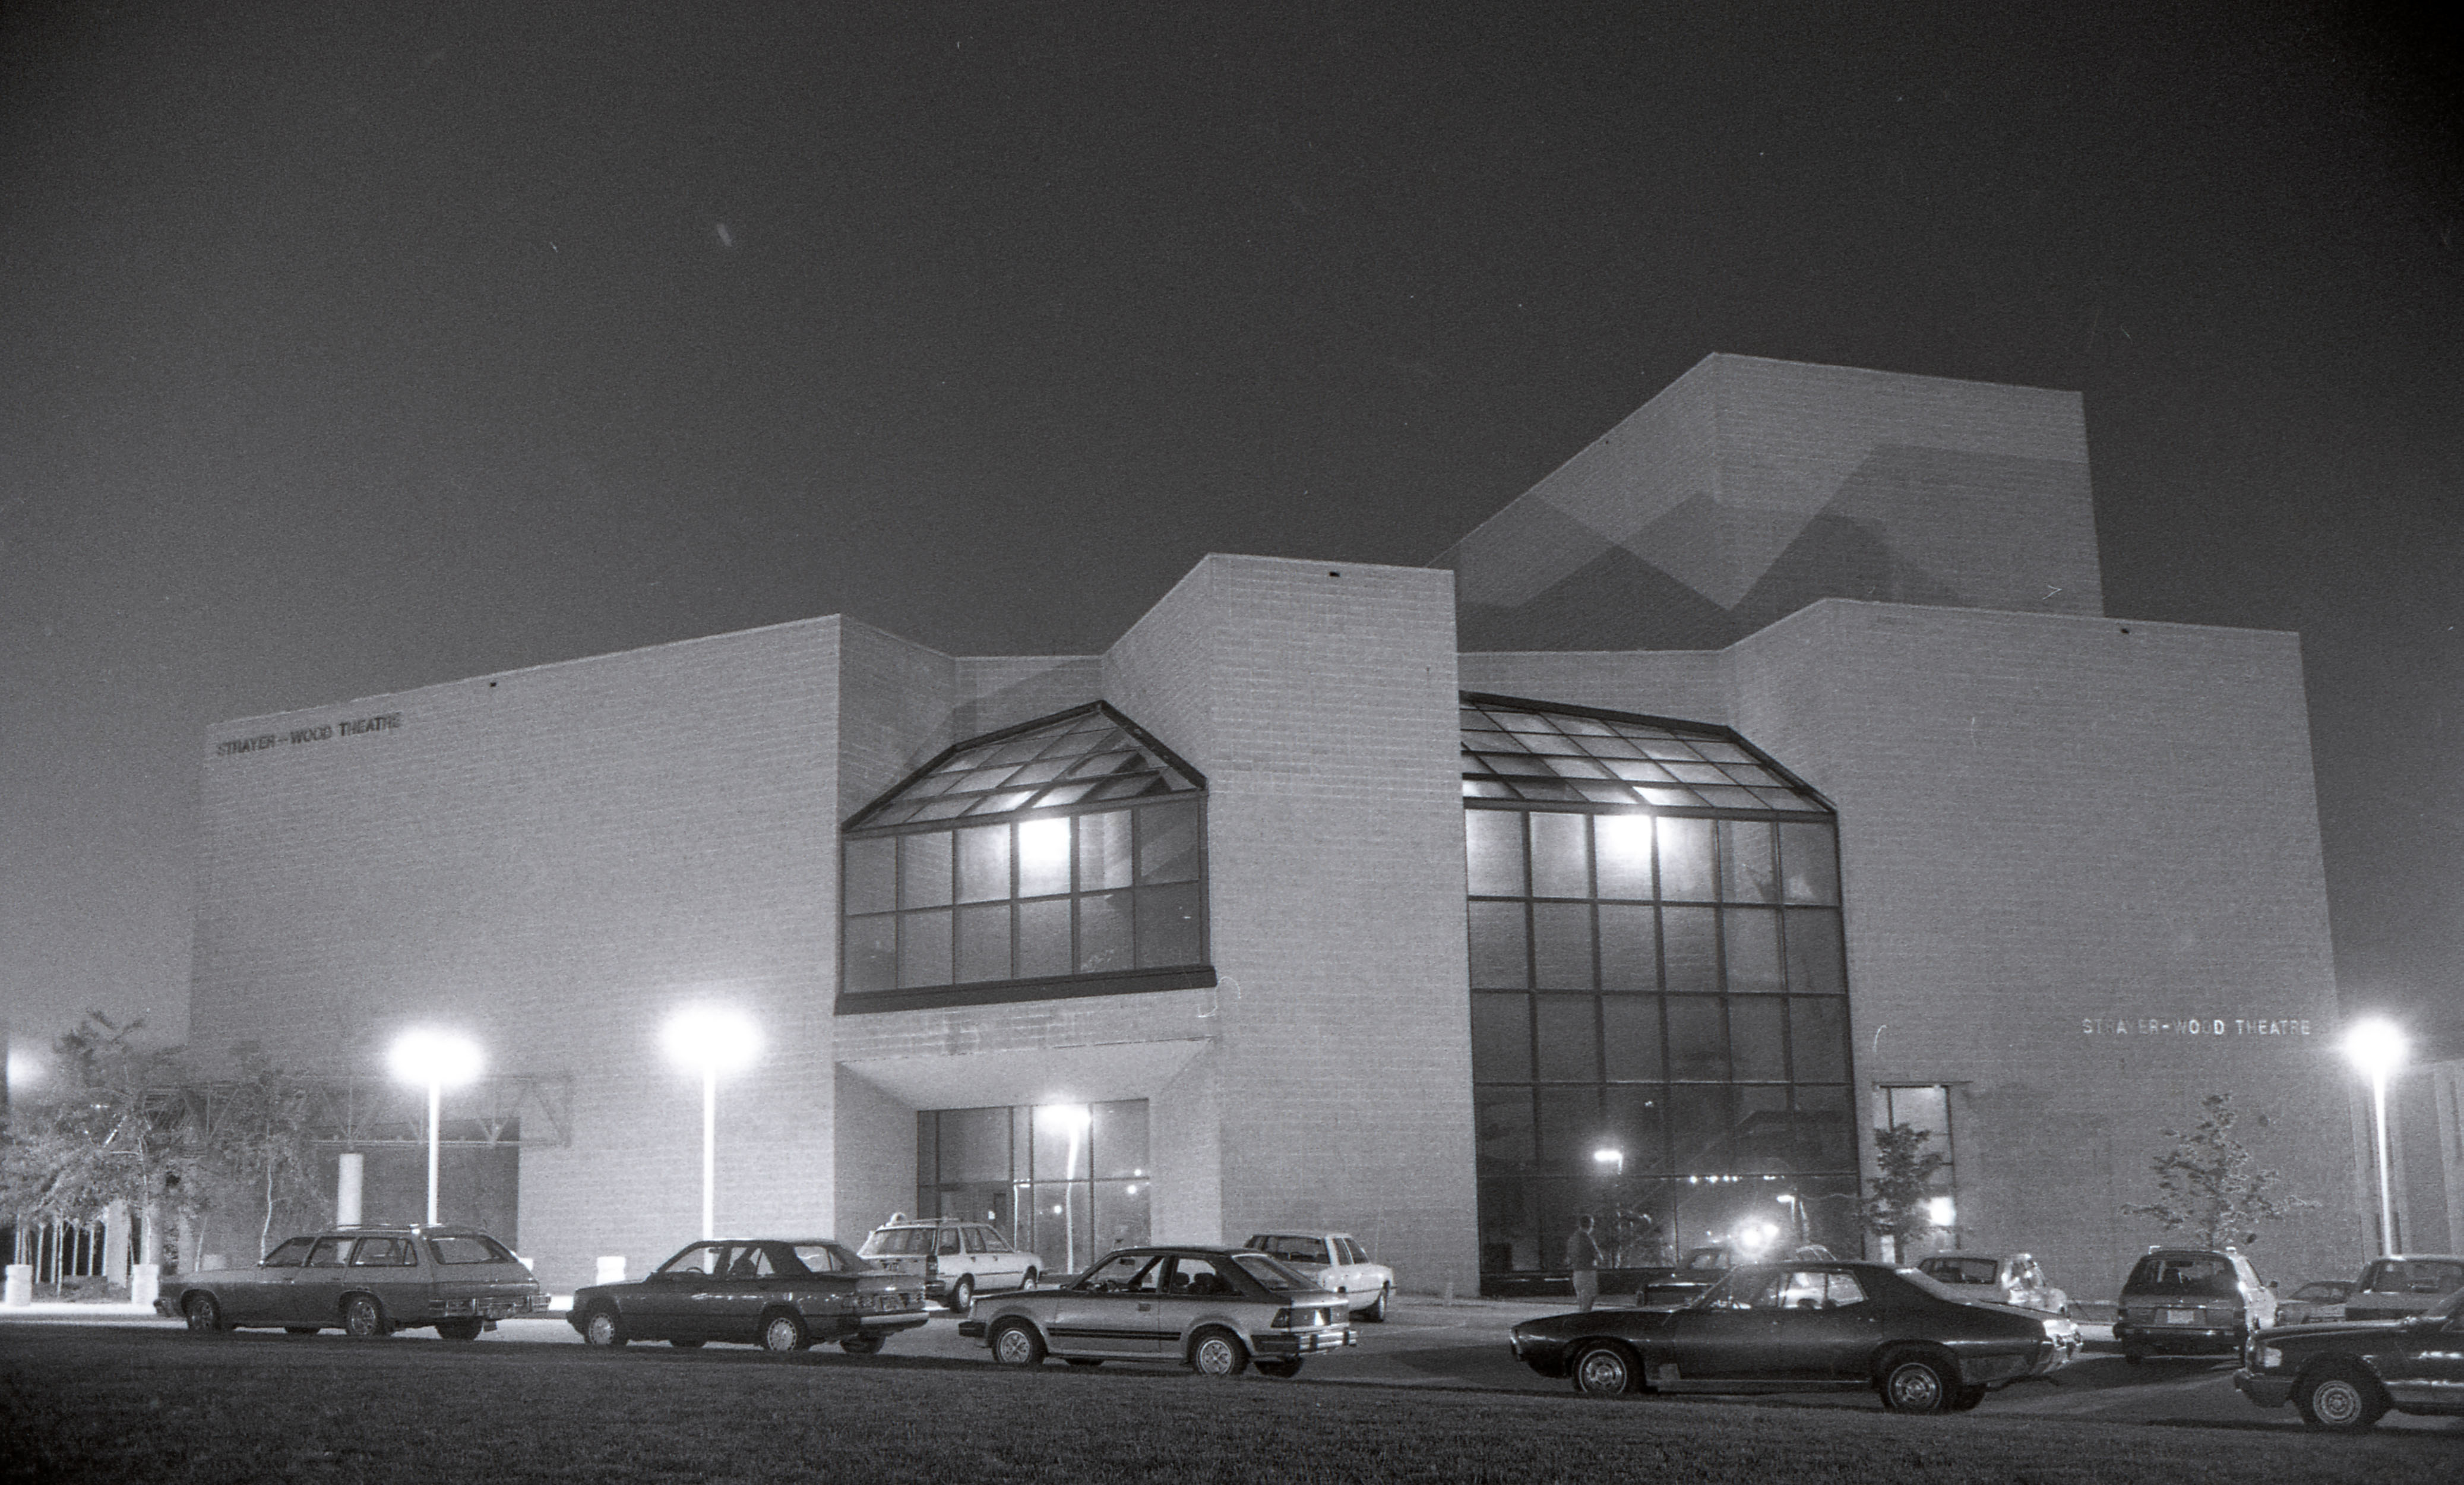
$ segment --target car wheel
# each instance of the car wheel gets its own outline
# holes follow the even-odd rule
[[[583,1338],[586,1343],[594,1347],[620,1348],[626,1345],[629,1338],[616,1310],[611,1306],[604,1304],[593,1309],[584,1321]]]
[[[792,1311],[780,1310],[764,1318],[759,1334],[759,1343],[764,1350],[776,1353],[796,1353],[804,1351],[810,1344],[809,1337],[802,1319]]]
[[[1368,1306],[1359,1312],[1357,1318],[1365,1323],[1379,1323],[1385,1319],[1391,1297],[1391,1286],[1382,1285],[1376,1297]]]
[[[313,1326],[285,1326],[285,1333],[293,1335],[314,1335],[319,1333],[320,1327]]]
[[[1568,1372],[1575,1390],[1594,1395],[1620,1395],[1637,1389],[1638,1368],[1626,1349],[1613,1342],[1601,1341],[1586,1345],[1575,1353]]]
[[[2314,1374],[2297,1386],[2295,1400],[2305,1424],[2314,1429],[2357,1434],[2370,1430],[2390,1405],[2379,1384],[2356,1369],[2339,1366]]]
[[[381,1305],[372,1296],[353,1295],[343,1301],[341,1315],[343,1331],[351,1337],[363,1339],[382,1338],[390,1332]]]
[[[485,1329],[481,1319],[451,1319],[437,1322],[435,1328],[440,1337],[447,1340],[461,1341],[476,1341]]]
[[[839,1342],[843,1351],[848,1355],[863,1356],[876,1354],[884,1348],[884,1338],[878,1335],[859,1334],[843,1338]]]
[[[200,1293],[191,1295],[184,1301],[183,1310],[188,1331],[200,1334],[218,1334],[230,1328],[223,1321],[218,1303],[210,1295]]]
[[[1958,1389],[1952,1396],[1949,1403],[1949,1410],[1960,1412],[1969,1411],[1978,1407],[1987,1395],[1987,1388],[1980,1385],[1971,1385]]]
[[[961,1275],[952,1287],[948,1301],[948,1307],[951,1311],[963,1314],[971,1308],[974,1296],[974,1283],[972,1275]]]
[[[1919,1414],[1937,1413],[1947,1409],[1957,1387],[1943,1362],[1922,1356],[1902,1356],[1885,1364],[1880,1385],[1882,1401],[1888,1410]]]
[[[993,1330],[990,1337],[990,1347],[995,1361],[1001,1364],[1029,1367],[1041,1364],[1046,1354],[1045,1344],[1033,1327],[1024,1321],[1016,1319],[1003,1322]]]
[[[1249,1357],[1240,1339],[1229,1331],[1219,1327],[1208,1327],[1199,1331],[1190,1343],[1189,1363],[1201,1375],[1225,1377],[1236,1376],[1248,1366]]]
[[[1301,1358],[1262,1359],[1255,1363],[1260,1374],[1275,1378],[1287,1379],[1295,1376],[1300,1372],[1303,1363]]]

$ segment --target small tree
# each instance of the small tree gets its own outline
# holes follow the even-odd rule
[[[253,1043],[234,1049],[242,1075],[235,1084],[220,1089],[221,1104],[205,1144],[204,1163],[213,1174],[252,1190],[252,1214],[259,1220],[259,1254],[269,1251],[276,1211],[293,1203],[322,1207],[322,1197],[314,1179],[314,1093],[307,1081],[272,1065]]]
[[[2160,1131],[2175,1144],[2150,1159],[2161,1196],[2152,1203],[2121,1205],[2122,1214],[2152,1218],[2167,1231],[2189,1230],[2209,1250],[2255,1243],[2260,1222],[2282,1220],[2299,1210],[2319,1208],[2319,1201],[2275,1193],[2281,1183],[2279,1171],[2258,1168],[2250,1151],[2232,1134],[2238,1118],[2229,1094],[2217,1093],[2202,1099],[2204,1118],[2189,1133],[2169,1128]]]
[[[0,1208],[28,1222],[96,1222],[118,1202],[151,1218],[167,1187],[175,1186],[187,1159],[187,1133],[177,1101],[161,1097],[160,1087],[179,1076],[178,1053],[139,1048],[132,1039],[143,1023],[117,1024],[97,1010],[54,1044],[64,1091],[49,1101],[13,1108],[0,1148]]]
[[[1934,1176],[1948,1161],[1943,1153],[1926,1148],[1932,1136],[1906,1123],[1874,1129],[1877,1153],[1877,1174],[1859,1214],[1864,1228],[1890,1243],[1893,1261],[1903,1259],[1909,1243],[1920,1242],[1936,1229],[1927,1210]]]

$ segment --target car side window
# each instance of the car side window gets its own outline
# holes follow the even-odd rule
[[[718,1244],[700,1244],[683,1251],[662,1267],[657,1273],[667,1275],[710,1274],[724,1255],[724,1249]]]
[[[260,1259],[260,1267],[292,1268],[301,1266],[315,1239],[307,1237],[298,1237],[286,1241]]]
[[[1719,1310],[1778,1309],[1781,1287],[1787,1275],[1780,1272],[1733,1270],[1727,1278],[1712,1288],[1705,1297],[1705,1307]]]
[[[1202,1255],[1183,1254],[1171,1259],[1172,1270],[1165,1282],[1166,1293],[1197,1297],[1232,1296],[1240,1293],[1235,1283],[1214,1261]]]
[[[985,1251],[984,1237],[981,1230],[970,1228],[962,1230],[965,1252],[971,1254],[979,1254]]]
[[[318,1240],[310,1253],[305,1266],[311,1268],[338,1268],[346,1267],[352,1239],[326,1237]]]
[[[842,1257],[839,1251],[830,1244],[800,1244],[793,1247],[792,1254],[807,1273],[817,1274],[848,1272],[850,1267]]]
[[[1839,1272],[1826,1273],[1824,1309],[1838,1309],[1864,1302],[1867,1297],[1854,1274]]]
[[[985,1252],[1007,1253],[1015,1251],[1001,1233],[994,1229],[987,1228],[979,1230]]]
[[[409,1245],[404,1239],[391,1237],[362,1238],[352,1253],[351,1262],[353,1267],[381,1267],[414,1266],[415,1257]]]
[[[775,1276],[778,1272],[765,1246],[747,1244],[734,1249],[724,1275],[731,1278],[752,1278]]]
[[[1335,1241],[1340,1261],[1353,1265],[1364,1264],[1370,1261],[1355,1240],[1338,1237]]]
[[[1080,1287],[1102,1293],[1154,1293],[1157,1291],[1158,1278],[1162,1265],[1159,1258],[1147,1254],[1122,1254],[1088,1274]]]
[[[956,1255],[961,1252],[961,1236],[957,1230],[943,1230],[938,1236],[938,1252],[943,1255]]]

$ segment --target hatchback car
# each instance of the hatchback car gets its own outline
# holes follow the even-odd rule
[[[2400,1319],[2429,1312],[2450,1295],[2464,1287],[2464,1256],[2441,1255],[2396,1255],[2374,1260],[2365,1271],[2356,1289],[2346,1297],[2343,1319],[2356,1321]]]
[[[1316,1230],[1306,1231],[1271,1231],[1252,1234],[1243,1246],[1250,1251],[1264,1252],[1347,1300],[1353,1319],[1374,1324],[1384,1320],[1394,1293],[1395,1275],[1388,1266],[1375,1262],[1350,1233]]]
[[[870,1232],[859,1252],[877,1268],[918,1276],[928,1297],[959,1313],[967,1312],[977,1295],[1034,1288],[1040,1276],[1038,1255],[1018,1249],[991,1223],[946,1219],[911,1221],[896,1218]]]
[[[1208,1247],[1144,1247],[1112,1252],[1069,1285],[983,1301],[959,1327],[960,1335],[984,1341],[999,1363],[1032,1367],[1051,1354],[1082,1366],[1115,1361],[1176,1362],[1207,1375],[1234,1376],[1254,1363],[1268,1377],[1293,1377],[1307,1357],[1357,1344],[1343,1299],[1261,1252]]]
[[[2119,1297],[2113,1330],[2126,1362],[2136,1365],[2151,1354],[2238,1354],[2249,1334],[2275,1322],[2277,1299],[2238,1252],[2161,1248],[2151,1248],[2131,1270]]]
[[[631,1341],[664,1341],[681,1349],[715,1341],[755,1344],[775,1352],[800,1352],[816,1342],[834,1341],[850,1355],[879,1352],[889,1336],[928,1322],[922,1285],[911,1276],[879,1271],[843,1245],[827,1239],[730,1239],[691,1244],[637,1282],[589,1286],[576,1292],[567,1320],[593,1346],[620,1347]]]
[[[250,1269],[205,1270],[165,1281],[155,1302],[158,1313],[186,1320],[191,1332],[206,1334],[249,1327],[279,1327],[296,1335],[336,1327],[355,1337],[379,1337],[403,1329],[433,1327],[446,1340],[473,1341],[502,1319],[545,1311],[545,1296],[526,1266],[490,1235],[467,1227],[417,1226],[343,1228],[290,1238]]]
[[[1996,1253],[1962,1252],[1947,1252],[1925,1255],[1916,1266],[1920,1271],[1946,1286],[1966,1294],[1971,1287],[1977,1291],[1974,1297],[2058,1315],[2072,1314],[2067,1293],[2052,1285],[2035,1260],[2027,1252]]]

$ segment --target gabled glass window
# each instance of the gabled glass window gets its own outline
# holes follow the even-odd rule
[[[1207,967],[1203,778],[1109,705],[1095,703],[956,745],[851,818],[844,833],[842,1000],[872,997],[877,1007],[1164,988],[1215,983]]]
[[[1556,1267],[1576,1213],[1596,1213],[1618,1267],[1671,1263],[1684,1247],[1723,1239],[1785,1247],[1815,1240],[1855,1252],[1857,1179],[1842,910],[1835,813],[1815,792],[1727,728],[1467,694],[1462,709],[1473,1062],[1484,1276],[1493,1281]]]

